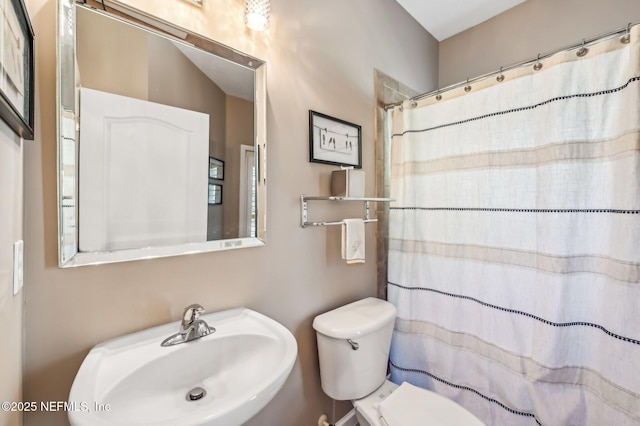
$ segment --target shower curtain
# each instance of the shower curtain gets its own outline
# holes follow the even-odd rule
[[[617,37],[588,46],[587,54],[579,58],[575,50],[555,54],[535,67],[524,67],[504,73],[502,81],[492,79],[442,94],[441,101],[433,97],[392,110],[391,197],[396,199],[389,211],[388,298],[398,309],[390,357],[390,370],[394,383],[406,381],[452,398],[488,425],[640,425],[640,71],[638,31],[635,26],[626,45]]]

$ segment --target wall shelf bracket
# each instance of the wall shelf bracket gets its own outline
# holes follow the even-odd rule
[[[363,202],[365,210],[364,218],[363,219],[365,223],[377,222],[377,218],[370,218],[370,202],[391,202],[396,200],[389,198],[359,198],[347,197],[325,196],[312,196],[300,195],[301,217],[301,227],[304,228],[308,226],[323,226],[342,225],[344,221],[318,222],[308,222],[308,201],[327,201],[350,202]]]

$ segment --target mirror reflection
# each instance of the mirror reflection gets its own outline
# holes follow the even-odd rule
[[[68,266],[250,246],[263,243],[264,223],[259,220],[258,207],[264,204],[264,182],[259,181],[257,166],[264,124],[260,117],[264,113],[263,76],[263,63],[206,40],[218,56],[178,39],[196,37],[178,29],[168,29],[172,34],[159,34],[92,8],[66,1],[66,20],[62,17],[61,26],[69,25],[72,40],[65,40],[65,32],[61,30],[59,89],[60,96],[61,232],[60,265]],[[76,26],[71,29],[69,17],[74,17]],[[75,55],[69,52],[75,43]]]

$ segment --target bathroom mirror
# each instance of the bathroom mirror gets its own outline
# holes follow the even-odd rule
[[[118,3],[66,0],[59,0],[57,97],[58,101],[58,169],[59,267],[69,267],[265,245],[266,227],[266,64],[262,61]]]

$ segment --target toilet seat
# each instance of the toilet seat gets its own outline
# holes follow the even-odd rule
[[[358,400],[352,400],[353,405],[356,410],[356,415],[361,426],[380,426],[381,423],[377,409],[378,405],[394,391],[398,388],[398,385],[386,379],[377,389],[370,394]]]
[[[433,426],[480,426],[484,424],[465,409],[451,400],[433,392],[404,382],[390,395],[378,405],[378,411],[382,419],[390,426],[426,425]]]
[[[389,381],[385,381],[382,386],[366,397],[353,402],[357,412],[361,415],[373,426],[413,426],[417,425],[432,426],[485,426],[482,422],[461,406],[450,400],[434,392],[404,382],[399,386]]]

